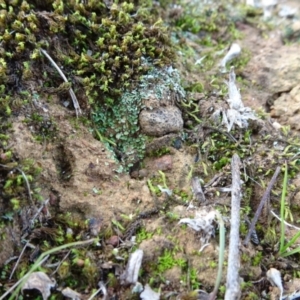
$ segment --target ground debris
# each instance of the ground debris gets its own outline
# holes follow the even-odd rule
[[[121,283],[125,285],[128,284],[132,284],[136,283],[138,278],[139,272],[141,265],[143,257],[143,250],[139,249],[130,255],[127,266],[125,272],[121,275],[120,280],[121,278]]]
[[[82,299],[82,295],[73,290],[68,287],[64,289],[63,289],[61,293],[62,293],[63,296],[70,298],[73,300],[78,300]]]
[[[152,290],[150,286],[147,284],[146,284],[143,291],[140,295],[140,298],[143,300],[159,300],[160,298],[160,294]]]
[[[30,274],[23,287],[22,288],[22,293],[26,290],[34,290],[34,289],[38,290],[42,294],[43,300],[47,300],[48,298],[51,294],[50,290],[56,285],[56,282],[48,277],[48,275],[43,272],[32,272],[34,273]]]
[[[206,207],[205,209],[201,209],[196,211],[195,213],[195,217],[194,219],[190,218],[186,218],[180,219],[179,224],[186,224],[191,228],[198,232],[201,232],[202,236],[201,235],[200,241],[202,245],[206,244],[214,234],[214,223],[213,225],[216,215],[216,211],[213,209],[209,211],[208,211]]]

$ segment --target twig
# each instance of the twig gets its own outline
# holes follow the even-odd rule
[[[14,299],[22,287],[24,283],[29,276],[31,274],[47,259],[48,259],[49,255],[67,248],[86,245],[92,243],[97,239],[93,238],[85,241],[80,241],[74,242],[67,244],[65,244],[55,248],[53,248],[41,254],[39,258],[36,261],[31,267],[29,271],[16,283],[7,291],[0,297],[0,300],[3,300],[12,290],[16,289],[9,299],[10,300]]]
[[[49,198],[43,202],[41,206],[37,211],[33,217],[30,221],[30,227],[31,229],[33,225],[35,220],[41,212],[43,209],[48,203],[50,199]]]
[[[300,230],[300,228],[289,223],[284,220],[283,219],[284,224],[294,229],[299,230]],[[271,212],[271,214],[281,222],[282,222],[281,218],[277,215],[276,214],[273,210],[269,211]]]
[[[216,297],[218,292],[222,277],[223,265],[224,261],[225,241],[225,228],[223,219],[221,214],[217,211],[216,214],[219,225],[219,254],[218,267],[218,271],[216,280],[215,284],[214,289],[209,295],[208,300],[214,300]]]
[[[264,194],[253,218],[250,226],[249,231],[244,241],[244,246],[247,246],[250,240],[251,236],[252,233],[254,229],[258,219],[261,213],[262,209],[265,204],[265,203],[269,197],[271,190],[276,181],[277,178],[280,172],[280,167],[277,167],[270,182],[269,183],[267,188]]]
[[[17,261],[16,262],[12,271],[9,278],[10,281],[16,269],[23,254],[29,243],[29,241],[27,241],[27,242],[23,248],[19,256]]]
[[[211,130],[219,132],[219,133],[224,135],[228,137],[232,142],[237,143],[238,141],[228,132],[226,132],[222,130],[215,127],[203,124],[202,127],[206,129],[211,129]]]
[[[192,177],[192,182],[191,182],[193,194],[194,194],[197,201],[201,203],[204,203],[206,200],[198,177],[194,177],[193,179]]]
[[[12,286],[0,297],[0,300],[2,300],[11,292],[19,285],[29,277],[29,275],[34,271],[30,272],[29,272],[25,275]],[[44,263],[49,257],[49,255],[47,255],[41,260],[35,263],[35,269]],[[19,290],[18,288],[17,290],[13,295],[16,296],[16,295]],[[12,296],[8,299],[13,299],[13,297]]]
[[[69,83],[66,77],[62,71],[59,67],[50,56],[44,49],[40,49],[40,50],[48,59],[51,63],[56,69],[65,82]],[[82,114],[82,112],[79,105],[78,101],[74,92],[72,88],[70,88],[69,92],[73,102],[74,107],[76,112],[76,116],[78,117],[78,115]]]
[[[240,216],[241,189],[240,170],[240,166],[241,162],[239,156],[236,154],[234,154],[231,162],[232,180],[231,201],[231,205],[230,238],[229,245],[228,264],[226,286],[225,300],[229,300],[240,299],[241,292],[240,288],[239,275],[239,268],[240,264],[239,255],[239,238]]]
[[[71,251],[70,249],[67,253],[59,263],[56,268],[51,274],[51,276],[55,276],[54,275],[59,269],[62,264],[67,258],[70,254],[71,252]]]

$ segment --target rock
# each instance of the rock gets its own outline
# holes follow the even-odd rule
[[[173,141],[180,137],[176,134],[169,134],[164,136],[156,138],[155,138],[149,142],[150,143],[146,145],[146,154],[148,154],[148,155],[158,150],[163,148],[172,146]]]
[[[293,129],[300,130],[299,117],[297,117],[300,100],[300,54],[298,45],[283,45],[278,42],[278,40],[269,40],[266,46],[262,45],[258,54],[251,59],[246,69],[246,73],[249,73],[249,78],[254,82],[264,91],[257,97],[262,104],[257,103],[257,105],[263,105],[267,102],[269,108],[271,108],[270,113],[272,117],[277,119],[276,121],[283,125],[290,124]]]
[[[111,245],[114,247],[117,247],[119,244],[119,237],[115,235],[113,236],[111,236],[107,241],[106,239],[106,244]]]
[[[156,171],[160,170],[163,171],[171,170],[173,165],[172,155],[164,155],[164,156],[157,158],[148,162],[149,163],[145,166],[148,167],[148,168]]]
[[[138,172],[139,178],[144,178],[148,176],[148,171],[146,169],[143,169],[139,170],[139,174]]]
[[[300,102],[300,85],[296,85],[289,93],[284,93],[279,97],[275,100],[273,105],[271,108],[270,115],[275,118],[279,118],[282,123],[285,124],[290,124],[292,129],[300,130],[300,116],[298,115]]]
[[[139,122],[142,132],[147,135],[159,137],[169,133],[175,133],[181,131],[183,128],[183,121],[181,111],[175,106],[167,106],[165,107],[158,107],[151,110],[146,109],[142,110],[139,116]]]

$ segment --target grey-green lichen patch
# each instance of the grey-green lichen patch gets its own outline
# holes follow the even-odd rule
[[[127,170],[136,162],[144,157],[145,150],[146,136],[141,132],[139,122],[139,115],[142,108],[149,107],[146,100],[155,98],[156,103],[153,105],[166,105],[166,103],[173,103],[183,101],[186,95],[184,90],[180,84],[180,77],[178,71],[169,66],[161,69],[153,68],[143,77],[135,89],[124,91],[117,104],[113,103],[109,106],[109,99],[106,99],[106,105],[98,106],[94,109],[92,116],[97,130],[103,139],[107,141],[107,145],[114,151],[116,157]]]

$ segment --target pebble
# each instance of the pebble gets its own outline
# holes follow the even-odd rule
[[[172,157],[171,155],[164,155],[164,156],[157,158],[152,161],[151,162],[151,168],[155,170],[159,170],[164,171],[171,170],[173,166],[173,162]]]
[[[142,132],[147,135],[152,136],[156,136],[158,137],[163,136],[169,133],[175,133],[181,131],[183,128],[183,121],[181,111],[175,106],[167,106],[165,107],[161,107],[155,108],[151,110],[147,109],[142,110],[139,116],[139,122]]]
[[[114,247],[117,247],[119,244],[119,237],[115,235],[113,236],[111,236],[107,241],[106,239],[106,244],[111,245]]]

